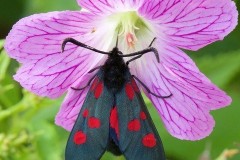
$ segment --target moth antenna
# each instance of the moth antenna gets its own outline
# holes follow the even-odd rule
[[[150,48],[154,42],[157,38],[155,37],[151,42],[149,46]]]
[[[68,38],[64,39],[64,40],[62,44],[62,52],[64,52],[65,47],[67,43],[71,43],[84,48],[91,50],[98,53],[105,54],[109,55],[110,53],[111,52],[106,52],[99,50],[87,45],[72,38]]]
[[[155,55],[158,63],[160,63],[160,60],[158,50],[155,48],[152,47],[150,48],[151,50]]]
[[[69,41],[69,38],[68,38],[64,39],[64,40],[61,46],[62,53],[63,53],[66,45]]]
[[[118,56],[125,57],[131,57],[136,56],[136,57],[130,60],[129,61],[128,63],[139,58],[143,55],[150,52],[153,52],[155,54],[158,64],[160,61],[159,54],[157,49],[153,47],[148,47],[148,48],[141,51],[136,52],[124,55],[120,55]]]

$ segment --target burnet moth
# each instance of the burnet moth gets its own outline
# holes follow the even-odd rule
[[[148,93],[161,98],[167,98],[171,96],[159,96],[153,93],[135,76],[130,73],[128,66],[129,63],[139,58],[143,55],[147,53],[153,52],[159,63],[159,56],[157,51],[155,48],[151,47],[154,40],[150,43],[149,47],[141,51],[125,55],[118,49],[117,45],[109,52],[101,51],[80,42],[72,38],[66,38],[62,45],[62,51],[64,51],[65,45],[68,43],[72,43],[76,45],[99,53],[108,55],[108,58],[103,66],[99,66],[89,72],[99,69],[95,76],[91,78],[86,86],[82,88],[71,88],[75,90],[81,90],[90,87],[84,103],[68,139],[65,154],[65,160],[96,160],[100,159],[106,150],[107,150],[117,155],[123,154],[127,160],[166,160],[161,140],[150,116],[136,82],[137,81],[145,88]],[[130,57],[132,58],[125,63],[123,57]]]

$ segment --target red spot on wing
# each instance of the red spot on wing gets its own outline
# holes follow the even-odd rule
[[[125,87],[126,94],[129,99],[129,100],[133,100],[135,94],[133,89],[130,83],[127,83]]]
[[[97,77],[96,77],[93,82],[90,89],[92,92],[94,90],[99,82],[99,78]]]
[[[140,117],[142,120],[146,120],[147,117],[146,116],[145,112],[141,111],[143,112],[140,112]]]
[[[114,129],[116,133],[118,138],[119,138],[119,127],[118,118],[117,107],[115,107],[111,110],[110,117],[110,127]]]
[[[131,121],[128,123],[128,130],[131,131],[139,131],[141,127],[140,121],[137,119],[135,119]]]
[[[89,113],[88,109],[85,109],[83,113],[83,117],[85,118],[88,117]]]
[[[135,92],[140,92],[140,91],[136,82],[134,79],[135,78],[132,78],[131,83],[133,88]]]
[[[98,85],[96,87],[94,94],[95,98],[97,98],[97,99],[101,96],[103,89],[103,82],[102,82],[98,83]]]
[[[148,133],[150,134],[145,135],[142,140],[142,142],[145,147],[152,148],[155,146],[156,146],[156,141],[155,137],[153,133]]]
[[[89,117],[88,124],[89,128],[99,128],[101,125],[101,123],[99,119],[95,117],[91,117],[90,119]]]
[[[75,144],[80,145],[85,143],[87,139],[87,138],[86,134],[81,131],[79,131],[74,134],[74,138],[73,139]]]

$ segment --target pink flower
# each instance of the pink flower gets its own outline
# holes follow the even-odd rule
[[[83,11],[75,11],[53,12],[33,15],[22,19],[14,25],[6,40],[5,47],[10,56],[20,62],[22,66],[14,77],[23,87],[41,96],[45,96],[56,99],[67,91],[67,95],[56,118],[56,123],[66,129],[71,130],[86,96],[87,90],[75,91],[69,88],[83,86],[94,73],[88,74],[89,70],[104,63],[106,56],[76,46],[72,44],[67,44],[65,52],[61,54],[61,44],[65,38],[71,37],[100,50],[109,51],[115,46],[117,34],[119,37],[119,48],[125,54],[146,48],[154,37],[158,37],[153,46],[158,49],[161,63],[157,63],[153,54],[147,54],[130,64],[131,73],[135,75],[148,86],[151,91],[158,95],[165,95],[174,94],[169,98],[163,99],[147,94],[157,110],[170,134],[180,139],[197,140],[209,136],[214,126],[214,120],[209,111],[224,107],[231,103],[231,98],[218,88],[206,77],[202,74],[191,59],[180,49],[197,50],[217,40],[221,40],[236,27],[238,15],[234,1],[228,0],[109,0],[77,0]]]

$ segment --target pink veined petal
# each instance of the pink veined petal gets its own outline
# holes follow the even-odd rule
[[[74,125],[78,115],[86,98],[89,88],[90,87],[88,87],[83,90],[78,91],[71,89],[69,89],[67,94],[62,104],[60,109],[55,118],[55,123],[60,126],[69,131],[71,131]],[[86,85],[86,84],[92,76],[93,75],[88,75],[84,80],[79,83],[77,83],[79,84],[73,87],[77,88],[81,88]]]
[[[69,131],[71,131],[74,125],[78,115],[86,98],[87,94],[89,90],[89,87],[87,87],[83,90],[78,91],[71,89],[73,88],[68,89],[68,92],[60,108],[60,109],[55,118],[55,123],[60,126]],[[98,71],[97,69],[95,72],[88,74],[90,73],[85,74],[81,79],[74,83],[71,87],[78,88],[82,88],[86,86],[89,81]],[[106,57],[102,59],[101,60],[96,66],[102,66],[105,61],[106,61]]]
[[[106,14],[113,13],[121,11],[125,11],[137,9],[142,5],[145,0],[77,0],[79,5],[85,9],[86,9],[96,14]]]
[[[48,56],[55,55],[59,55],[61,52],[61,45],[64,39],[68,37],[74,37],[79,36],[92,31],[93,27],[92,22],[98,17],[88,13],[83,13],[76,11],[66,11],[62,12],[52,12],[41,14],[36,14],[22,19],[15,24],[6,39],[5,48],[8,52],[11,57],[17,59],[20,63],[28,62],[35,62]]]
[[[149,88],[153,92],[158,95],[165,96],[169,95],[170,93],[174,94],[170,98],[160,99],[150,94],[146,94],[151,100],[158,111],[168,131],[176,138],[190,140],[198,140],[207,136],[211,133],[214,126],[214,121],[212,117],[209,113],[212,110],[220,108],[229,105],[231,102],[231,98],[213,84],[212,84],[210,80],[201,73],[194,63],[185,53],[178,49],[166,45],[164,50],[163,48],[160,54],[161,59],[159,63],[151,57],[146,57],[145,61],[137,62],[137,71],[134,71],[137,75]],[[139,70],[139,65],[142,65]]]
[[[193,50],[197,50],[211,43],[216,41],[221,40],[227,35],[236,27],[237,23],[238,14],[235,3],[230,0],[161,0],[150,0],[145,2],[139,10],[139,11],[142,16],[156,24],[156,28],[160,28],[160,32],[166,35],[165,40],[172,45],[177,46],[184,49]]]
[[[6,40],[5,48],[11,57],[14,58],[23,64],[22,66],[14,77],[23,87],[41,96],[47,96],[54,98],[63,94],[69,86],[79,79],[85,74],[101,59],[100,55],[95,55],[89,51],[71,44],[67,44],[65,51],[61,54],[61,45],[64,39],[68,37],[72,37],[90,45],[95,43],[93,36],[84,37],[82,34],[91,33],[93,28],[92,23],[97,16],[94,16],[89,13],[84,13],[67,11],[65,12],[54,12],[43,14],[39,14],[24,18],[14,25]],[[90,60],[93,63],[89,63]]]

